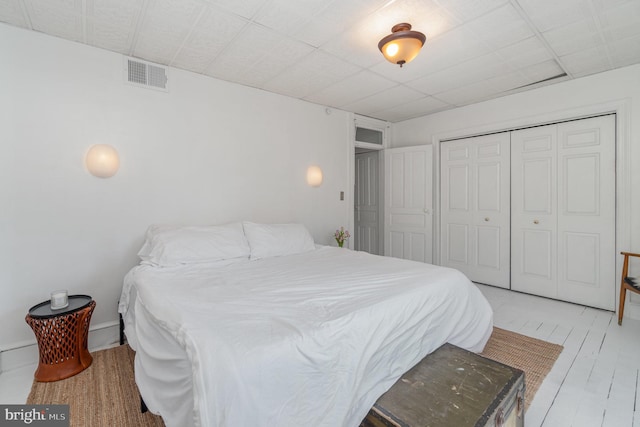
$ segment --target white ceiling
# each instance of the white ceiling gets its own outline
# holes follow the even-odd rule
[[[543,85],[580,77],[640,62],[640,0],[0,0],[0,21],[14,25],[151,61],[385,120],[395,122],[493,98]],[[427,35],[426,44],[416,59],[402,68],[385,61],[376,44],[398,22],[408,22]]]

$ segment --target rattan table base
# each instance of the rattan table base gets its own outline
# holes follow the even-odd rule
[[[39,364],[34,375],[35,380],[41,382],[48,382],[55,381],[70,377],[79,373],[91,365],[92,357],[87,348],[88,334],[91,317],[96,304],[94,300],[87,307],[71,313],[49,318],[35,318],[27,315],[25,320],[34,331],[38,343],[39,353]]]

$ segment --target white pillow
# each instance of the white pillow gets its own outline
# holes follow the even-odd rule
[[[251,252],[250,257],[253,260],[262,258],[289,255],[311,251],[315,249],[314,240],[306,228],[301,224],[260,224],[243,222],[244,231],[250,247]]]
[[[167,267],[195,263],[206,263],[237,258],[248,258],[250,253],[248,243],[244,234],[242,224],[238,222],[220,226],[192,226],[186,227],[164,226],[152,226],[148,228],[146,240],[138,255],[143,262],[162,267]]]

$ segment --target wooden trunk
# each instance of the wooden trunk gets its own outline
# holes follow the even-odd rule
[[[449,344],[444,344],[406,373],[383,395],[379,398],[361,425],[363,427],[524,427],[524,373],[520,370],[486,358]]]

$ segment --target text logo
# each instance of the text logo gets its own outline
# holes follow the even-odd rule
[[[70,427],[69,410],[69,405],[0,405],[0,427],[30,426],[45,427]]]

